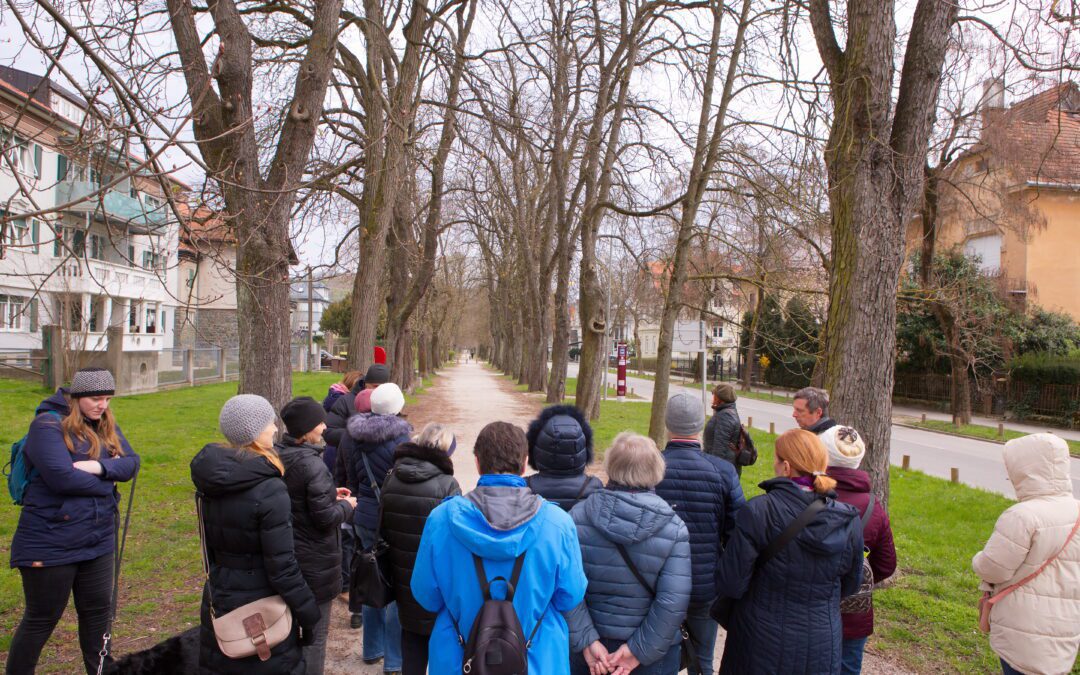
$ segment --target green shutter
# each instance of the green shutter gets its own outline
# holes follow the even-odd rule
[[[66,156],[62,154],[57,154],[57,181],[63,181],[67,179],[68,161]]]
[[[72,247],[73,253],[77,256],[83,256],[85,251],[85,245],[86,233],[80,229],[76,229],[73,236]]]
[[[31,240],[34,244],[33,249],[34,254],[39,253],[40,247],[40,222],[36,219],[31,219]]]
[[[42,175],[43,148],[38,144],[33,144],[34,156],[34,160],[35,176],[40,178]]]
[[[53,245],[53,257],[60,257],[62,253],[62,248],[63,228],[59,226],[52,226],[54,236]]]
[[[29,329],[31,333],[36,333],[38,329],[38,298],[34,298],[30,300],[30,306],[29,317],[30,325]]]

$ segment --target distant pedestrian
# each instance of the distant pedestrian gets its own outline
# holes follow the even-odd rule
[[[285,468],[273,445],[276,414],[270,403],[260,396],[245,394],[227,400],[218,419],[228,445],[213,443],[204,447],[190,463],[209,570],[204,587],[201,611],[200,672],[279,675],[302,675],[306,670],[302,647],[313,640],[321,615],[316,598],[304,578],[295,554],[290,496],[283,479]],[[269,659],[263,660],[257,655],[241,659],[228,658],[219,648],[212,621],[250,602],[277,595],[282,597],[292,613],[294,629],[284,641],[270,649]]]
[[[714,413],[705,426],[703,441],[704,452],[729,462],[735,467],[737,474],[741,477],[742,467],[736,461],[736,453],[741,436],[741,423],[736,405],[737,394],[733,385],[725,382],[719,384],[714,388],[712,406]]]
[[[11,542],[10,566],[19,570],[25,602],[23,614],[11,640],[6,673],[15,674],[33,673],[43,648],[73,595],[78,618],[79,645],[86,672],[96,673],[112,603],[116,519],[120,496],[115,483],[130,481],[139,469],[140,459],[126,440],[108,403],[115,393],[115,381],[109,370],[85,367],[74,374],[70,388],[61,388],[39,404],[22,448],[33,471],[24,492],[17,526]]]
[[[340,449],[350,461],[350,488],[357,499],[357,507],[354,513],[354,524],[362,549],[370,549],[377,541],[381,489],[394,460],[394,452],[398,446],[409,441],[412,428],[406,420],[400,416],[405,403],[403,394],[397,384],[385,383],[374,389],[371,394],[371,413],[356,413],[348,420],[347,431]],[[391,603],[385,608],[363,607],[363,659],[370,664],[384,658],[384,673],[399,672],[402,667],[400,642],[401,634],[397,603]]]
[[[627,431],[617,435],[603,460],[609,483],[572,509],[571,515],[577,527],[588,588],[585,601],[566,615],[571,633],[571,674],[588,675],[597,663],[623,667],[637,675],[673,675],[679,671],[681,631],[692,589],[689,535],[685,523],[653,489],[664,478],[665,462],[653,440]],[[636,580],[638,574],[649,587]],[[625,554],[635,569],[629,569]]]
[[[703,452],[700,435],[705,422],[704,408],[699,398],[686,394],[677,394],[668,401],[665,421],[669,440],[663,452],[666,468],[663,481],[656,486],[656,493],[674,508],[689,530],[693,585],[686,620],[696,643],[700,667],[703,672],[711,673],[718,626],[709,613],[711,603],[717,595],[716,566],[734,527],[735,519],[745,500],[736,470],[730,463]]]
[[[1012,440],[1005,444],[1003,455],[1006,470],[1019,501],[1002,513],[986,546],[973,558],[973,567],[981,582],[980,588],[995,598],[989,615],[991,647],[1000,658],[1004,675],[1016,673],[1056,675],[1074,670],[1080,640],[1080,533],[1075,532],[1080,523],[1079,503],[1073,496],[1070,455],[1066,442],[1054,434],[1039,433]]]
[[[436,616],[424,609],[413,597],[410,585],[422,534],[430,512],[447,498],[461,494],[460,486],[454,477],[453,454],[457,446],[453,432],[441,425],[433,423],[427,425],[409,441],[398,446],[394,452],[394,464],[383,485],[380,532],[389,546],[395,595],[402,632],[403,675],[425,675],[428,663],[428,645]]]
[[[876,584],[888,579],[895,572],[897,560],[889,516],[885,506],[873,495],[870,474],[858,469],[865,455],[866,450],[864,441],[855,429],[837,425],[819,435],[828,453],[828,476],[836,481],[837,500],[855,507],[863,524],[863,544],[873,576],[872,582]],[[841,612],[843,631],[841,675],[855,675],[861,672],[861,665],[866,643],[874,628],[874,615],[872,597],[867,600],[868,610],[859,612]]]
[[[829,396],[825,390],[813,387],[806,387],[796,392],[793,399],[793,417],[800,428],[819,435],[837,423],[828,416]]]
[[[529,425],[526,436],[529,446],[529,466],[539,472],[526,477],[526,482],[532,491],[544,498],[555,502],[567,512],[594,491],[601,489],[604,485],[597,477],[586,475],[585,470],[593,458],[593,431],[586,418],[576,407],[569,405],[557,405],[546,408]]]
[[[529,491],[523,477],[529,448],[522,430],[506,422],[493,422],[482,428],[473,449],[481,476],[476,489],[464,496],[451,498],[436,508],[427,520],[410,584],[415,598],[426,610],[438,614],[430,641],[429,672],[440,675],[462,672],[464,648],[485,597],[485,589],[492,600],[505,599],[513,584],[512,606],[521,628],[519,638],[530,643],[525,655],[529,672],[539,675],[568,675],[569,633],[561,613],[574,609],[584,598],[586,587],[576,529],[568,513]]]
[[[786,432],[776,439],[774,468],[777,477],[760,484],[765,494],[749,500],[736,516],[736,527],[717,569],[718,596],[734,599],[720,673],[725,674],[841,673],[842,626],[839,607],[841,598],[856,593],[861,579],[863,546],[861,526],[856,509],[835,499],[835,481],[826,475],[827,451],[815,434],[796,429]],[[762,563],[758,559],[799,517],[811,517],[792,539]]]
[[[307,675],[321,675],[324,668],[326,646],[333,600],[342,590],[340,569],[341,549],[341,525],[351,520],[356,501],[346,488],[336,488],[329,471],[321,459],[320,443],[325,425],[325,410],[311,397],[297,397],[282,408],[280,416],[286,427],[286,432],[275,448],[285,468],[284,479],[290,496],[295,554],[305,581],[311,589],[319,606],[321,618],[314,631],[310,645],[303,647]]]

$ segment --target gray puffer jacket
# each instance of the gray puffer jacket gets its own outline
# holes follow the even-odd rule
[[[585,600],[565,615],[570,628],[570,648],[578,653],[594,641],[602,638],[623,641],[644,666],[658,661],[679,638],[678,628],[686,616],[692,585],[689,535],[686,526],[669,505],[652,491],[635,491],[612,484],[571,509],[570,514],[576,525],[588,584]],[[614,543],[623,544],[640,573],[656,591],[655,599],[635,578],[621,557]]]

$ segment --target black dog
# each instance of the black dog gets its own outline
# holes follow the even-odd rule
[[[199,626],[195,626],[148,649],[126,655],[114,662],[106,671],[112,675],[187,675],[199,672]]]

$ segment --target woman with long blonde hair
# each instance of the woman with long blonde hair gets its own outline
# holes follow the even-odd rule
[[[857,510],[836,500],[836,481],[827,475],[828,452],[816,435],[797,428],[781,435],[775,442],[774,478],[759,484],[766,493],[748,501],[736,517],[735,530],[720,560],[716,582],[722,597],[733,599],[726,623],[728,634],[720,673],[840,673],[842,626],[839,606],[841,597],[856,593],[861,581],[863,545],[861,524]]]
[[[74,374],[70,388],[62,388],[40,404],[22,449],[32,469],[22,500],[22,509],[11,547],[11,567],[19,569],[26,603],[23,616],[13,638],[7,661],[8,674],[33,673],[41,652],[73,594],[78,617],[80,646],[87,673],[96,672],[110,615],[114,565],[115,535],[120,497],[115,483],[131,480],[138,470],[139,460],[122,433],[108,404],[115,392],[115,381],[109,370],[85,367]]]
[[[208,444],[190,462],[208,566],[201,611],[200,669],[216,673],[273,674],[301,675],[306,669],[301,647],[313,638],[321,615],[314,596],[303,577],[294,552],[290,498],[283,478],[285,468],[274,447],[277,415],[268,400],[256,395],[236,395],[223,405],[218,423],[229,444]],[[293,630],[287,639],[272,647],[268,660],[263,660],[257,655],[241,659],[230,659],[218,647],[211,617],[220,617],[243,605],[274,595],[281,596],[293,614]]]

